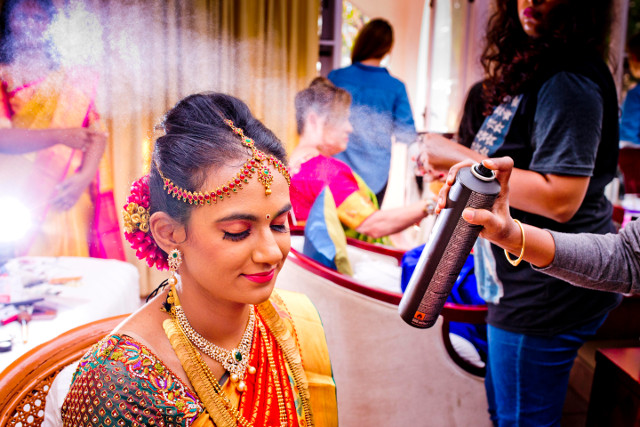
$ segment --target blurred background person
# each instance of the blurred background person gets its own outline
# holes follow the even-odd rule
[[[11,176],[12,190],[18,189],[18,198],[24,199],[31,209],[37,223],[33,232],[22,245],[22,251],[31,255],[62,256],[90,256],[125,260],[114,205],[110,164],[103,156],[107,142],[105,133],[80,131],[81,128],[101,129],[95,105],[95,95],[98,80],[96,74],[80,68],[69,69],[60,65],[48,30],[58,13],[50,0],[10,0],[4,2],[0,14],[0,80],[2,84],[0,110],[0,128],[30,130],[14,141],[13,148],[3,151],[28,154],[1,157],[3,173]],[[54,140],[40,137],[49,129],[54,136],[62,128],[67,129],[68,140],[60,144],[48,146]],[[3,174],[3,187],[9,192],[7,177]]]
[[[640,86],[636,84],[627,92],[622,108],[620,124],[620,139],[621,145],[630,145],[640,148]],[[631,37],[627,43],[627,47],[629,70],[632,77],[637,81],[640,77],[640,32]]]
[[[453,164],[466,159],[480,161],[489,157],[510,155],[515,161],[509,202],[515,219],[543,228],[569,233],[588,232],[602,234],[616,231],[611,219],[612,207],[604,194],[604,187],[615,177],[618,154],[618,105],[615,84],[605,61],[612,16],[612,1],[554,0],[540,2],[532,0],[511,0],[495,2],[495,12],[489,20],[486,45],[481,59],[486,75],[482,88],[471,92],[481,96],[480,100],[468,100],[469,106],[483,105],[481,117],[474,121],[475,133],[470,149],[432,134],[425,138],[424,147],[429,169],[448,170]],[[535,270],[528,264],[506,257],[502,249],[495,246],[476,252],[476,258],[485,262],[475,264],[480,286],[497,288],[488,302],[488,362],[485,382],[491,417],[495,425],[559,425],[571,368],[578,349],[601,325],[609,311],[619,303],[621,295],[576,287]],[[497,277],[497,281],[491,282],[486,277]]]
[[[380,210],[376,196],[360,176],[345,163],[335,157],[350,146],[349,136],[353,129],[350,123],[350,112],[351,96],[347,91],[334,85],[327,78],[317,77],[308,87],[297,94],[295,100],[297,128],[300,137],[298,145],[292,153],[290,162],[292,174],[291,197],[295,218],[300,221],[306,220],[313,204],[320,193],[325,187],[329,188],[336,204],[339,218],[348,236],[389,244],[388,239],[379,239],[403,230],[412,225],[420,222],[434,205],[434,200],[424,200],[401,208]]]
[[[353,130],[346,150],[334,156],[351,167],[367,184],[376,195],[379,205],[383,201],[389,174],[390,165],[392,136],[398,141],[410,143],[415,140],[416,135],[412,111],[404,83],[391,75],[381,64],[385,56],[389,55],[393,46],[393,29],[387,21],[382,19],[373,19],[363,26],[356,37],[351,54],[352,64],[347,67],[331,71],[327,77],[337,86],[345,89],[352,95],[351,119]]]

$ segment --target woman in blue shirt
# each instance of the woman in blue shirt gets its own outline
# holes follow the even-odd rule
[[[621,145],[631,145],[640,146],[640,85],[637,84],[627,92],[625,100],[623,104],[620,125],[620,137]],[[630,71],[635,80],[640,78],[640,33],[632,37],[627,43],[628,59]]]
[[[381,61],[391,50],[393,43],[393,30],[389,23],[382,19],[375,19],[368,22],[357,35],[352,51],[352,65],[330,72],[328,78],[337,86],[348,90],[352,97],[352,102],[350,120],[354,129],[346,150],[334,156],[347,163],[367,184],[376,194],[378,202],[382,203],[387,183],[390,165],[392,134],[400,142],[412,142],[415,138],[415,129],[412,112],[404,83],[390,75],[386,68],[381,67]]]

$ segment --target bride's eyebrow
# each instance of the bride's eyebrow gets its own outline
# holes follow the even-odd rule
[[[222,222],[238,220],[257,221],[257,217],[255,215],[242,213],[233,213],[229,215],[219,219],[215,222],[219,223]]]
[[[233,213],[217,220],[216,223],[231,221],[239,220],[252,221],[256,221],[259,219],[255,215],[243,213]],[[286,213],[292,209],[292,205],[289,203],[277,212],[275,216],[277,217],[285,213]]]
[[[275,216],[277,217],[285,213],[286,213],[292,209],[292,205],[290,203],[277,212]]]

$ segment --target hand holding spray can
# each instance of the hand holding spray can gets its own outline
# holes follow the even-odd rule
[[[420,257],[399,305],[399,314],[406,323],[419,328],[429,328],[435,323],[468,256],[483,226],[469,224],[462,217],[462,212],[467,207],[490,210],[500,191],[500,186],[493,171],[479,163],[469,167],[460,169],[448,194],[446,205],[437,218],[427,244]]]

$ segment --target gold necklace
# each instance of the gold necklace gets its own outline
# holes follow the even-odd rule
[[[270,369],[272,373],[274,380],[279,411],[279,415],[280,427],[288,427],[288,419],[282,386],[279,379],[278,373],[273,355],[273,351],[268,339],[266,328],[259,320],[258,324],[262,337],[262,339],[267,351],[267,357]],[[203,359],[202,359],[196,351],[198,362],[208,380],[213,384],[216,391],[222,398],[229,411],[240,425],[244,427],[252,427],[252,425],[233,405],[220,386],[215,376]]]
[[[193,344],[201,351],[222,365],[225,370],[229,371],[231,380],[237,384],[237,389],[241,392],[247,388],[244,379],[247,371],[251,374],[255,374],[256,368],[248,365],[255,324],[255,311],[252,305],[251,308],[248,322],[240,342],[237,347],[231,350],[227,350],[207,340],[192,328],[181,305],[173,305],[172,310],[181,327],[192,344]]]
[[[279,418],[281,427],[287,427],[288,423],[288,419],[285,406],[283,390],[278,377],[278,373],[273,355],[272,349],[267,337],[267,332],[265,326],[260,322],[258,326],[262,335],[264,344],[266,348],[268,361],[274,378],[275,385],[280,417]]]
[[[268,301],[257,306],[261,321],[271,332],[284,357],[287,364],[290,369],[293,376],[293,381],[297,388],[305,417],[306,425],[312,427],[315,425],[311,411],[309,386],[302,362],[302,356],[298,350],[300,347],[293,323],[293,342],[285,336],[291,336],[290,332],[284,324],[280,316],[270,301]],[[276,293],[275,298],[279,299],[281,303],[284,307],[284,303]],[[291,319],[289,311],[285,308]]]
[[[197,350],[197,347],[192,343],[182,325],[178,320],[173,308],[180,307],[179,302],[175,305],[172,304],[179,299],[171,294],[172,290],[175,295],[175,288],[169,291],[167,302],[172,305],[171,315],[176,328],[174,330],[179,332],[185,345],[191,348],[189,352],[193,361],[200,367],[200,371],[205,377],[210,386],[218,397],[219,401],[222,405],[217,408],[224,407],[229,415],[235,419],[237,425],[244,427],[252,427],[252,425],[235,407],[224,392],[217,379],[209,367],[202,358]],[[267,358],[274,380],[279,411],[279,415],[280,427],[287,427],[288,423],[288,419],[282,386],[280,383],[271,345],[268,339],[266,327],[258,319],[258,325],[267,353]],[[185,367],[189,377],[197,391],[199,388],[189,372]],[[255,325],[255,314],[252,306],[252,310]],[[170,338],[173,347],[175,342]]]
[[[182,336],[183,341],[190,349],[190,356],[200,368],[200,373],[204,375],[208,384],[216,394],[209,394],[205,393],[204,396],[208,396],[212,397],[217,396],[218,401],[217,408],[221,410],[226,410],[227,414],[222,417],[228,421],[230,415],[235,421],[234,425],[240,425],[244,427],[252,427],[251,423],[242,416],[225,394],[216,377],[202,358],[194,345],[190,341],[174,315],[172,319],[177,328],[175,328]],[[199,388],[190,371],[185,367],[187,373],[199,396],[200,394]],[[210,416],[215,416],[211,408],[207,407]],[[167,331],[166,325],[164,330]],[[173,340],[171,345],[174,346]]]

